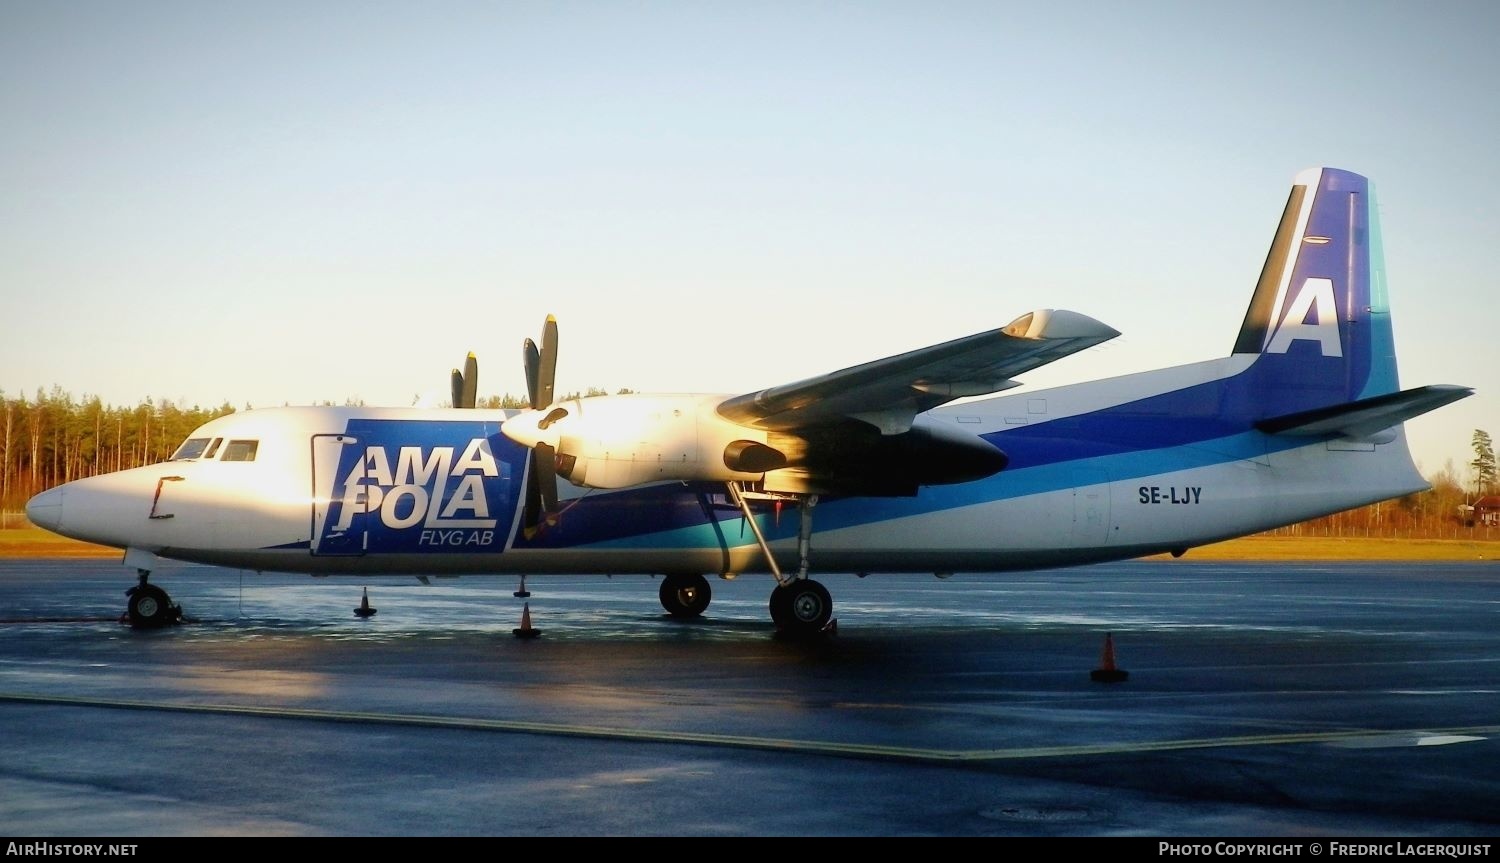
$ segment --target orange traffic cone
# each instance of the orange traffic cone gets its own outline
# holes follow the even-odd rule
[[[1091,680],[1098,682],[1122,682],[1128,679],[1128,672],[1117,667],[1116,662],[1112,634],[1107,634],[1105,639],[1101,657],[1101,666],[1091,672]]]
[[[542,632],[532,626],[529,610],[529,603],[523,604],[523,615],[521,621],[520,627],[512,630],[514,637],[522,639],[529,639],[538,637]]]
[[[358,617],[366,619],[376,614],[378,610],[370,606],[368,599],[368,593],[366,587],[363,592],[360,606],[354,609],[354,614]]]

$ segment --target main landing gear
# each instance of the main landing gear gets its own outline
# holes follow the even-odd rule
[[[832,618],[832,601],[830,593],[822,584],[809,578],[810,541],[812,530],[812,510],[818,501],[817,495],[789,495],[748,492],[740,482],[727,482],[731,500],[739,506],[759,545],[777,583],[769,601],[770,614],[780,633],[794,637],[810,637],[822,634]],[[798,506],[799,529],[798,534],[799,569],[794,577],[784,576],[752,512],[749,501],[751,497],[779,500],[795,500]]]
[[[823,632],[832,616],[832,600],[829,591],[819,582],[806,578],[787,580],[774,589],[769,600],[769,608],[772,619],[780,631],[795,636],[809,636]]]
[[[159,587],[148,583],[149,571],[144,569],[138,569],[139,584],[125,591],[128,598],[127,611],[128,622],[135,629],[154,629],[176,624],[180,622],[183,614],[181,606],[172,602],[168,594]]]
[[[712,591],[706,578],[698,573],[689,575],[669,575],[664,578],[659,591],[659,598],[666,611],[674,617],[686,619],[698,617],[705,611],[711,601]]]

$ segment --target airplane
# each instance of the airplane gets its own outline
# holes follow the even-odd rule
[[[1317,167],[1297,174],[1241,327],[1227,358],[1005,396],[1023,373],[1115,337],[1118,331],[1075,311],[1041,309],[993,330],[746,394],[620,395],[555,400],[558,324],[549,315],[540,342],[522,345],[529,409],[476,410],[477,362],[453,372],[453,408],[284,407],[235,413],[204,424],[164,463],[74,481],[37,495],[26,506],[31,522],[68,537],[123,548],[123,564],[137,570],[126,611],[133,626],[154,628],[179,620],[182,611],[149,576],[162,558],[250,570],[335,575],[518,575],[539,574],[660,574],[659,601],[673,617],[696,618],[712,601],[708,574],[765,573],[774,580],[768,608],[778,631],[803,637],[822,632],[832,617],[832,598],[810,571],[976,573],[1049,568],[1170,553],[1424,490],[1406,443],[1402,422],[1472,394],[1468,387],[1436,385],[1399,389],[1377,210],[1369,180],[1349,171]]]

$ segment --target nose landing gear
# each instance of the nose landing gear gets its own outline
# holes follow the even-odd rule
[[[137,629],[154,629],[180,623],[183,613],[181,606],[172,602],[169,595],[162,588],[148,583],[149,571],[144,569],[138,569],[139,584],[125,591],[128,599],[126,616],[131,627]]]

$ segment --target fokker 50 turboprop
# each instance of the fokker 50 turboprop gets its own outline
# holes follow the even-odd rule
[[[1376,209],[1365,177],[1323,167],[1297,175],[1231,355],[1221,359],[1033,392],[947,404],[1008,389],[1027,371],[1114,337],[1117,331],[1078,313],[1041,309],[997,329],[793,383],[738,395],[621,395],[554,401],[557,325],[549,317],[540,347],[526,340],[524,359],[530,410],[473,410],[476,367],[454,374],[454,409],[315,407],[254,410],[216,419],[197,429],[168,462],[72,482],[34,497],[26,509],[31,521],[64,535],[126,549],[124,563],[140,572],[128,605],[131,621],[145,627],[172,621],[180,612],[147,576],[159,557],[257,570],[333,574],[649,573],[663,575],[660,601],[674,616],[698,616],[710,603],[708,574],[769,573],[775,580],[769,611],[778,627],[796,633],[818,632],[831,617],[832,598],[808,572],[984,572],[1061,566],[1172,552],[1426,489],[1407,449],[1402,421],[1471,394],[1457,385],[1399,390]]]

